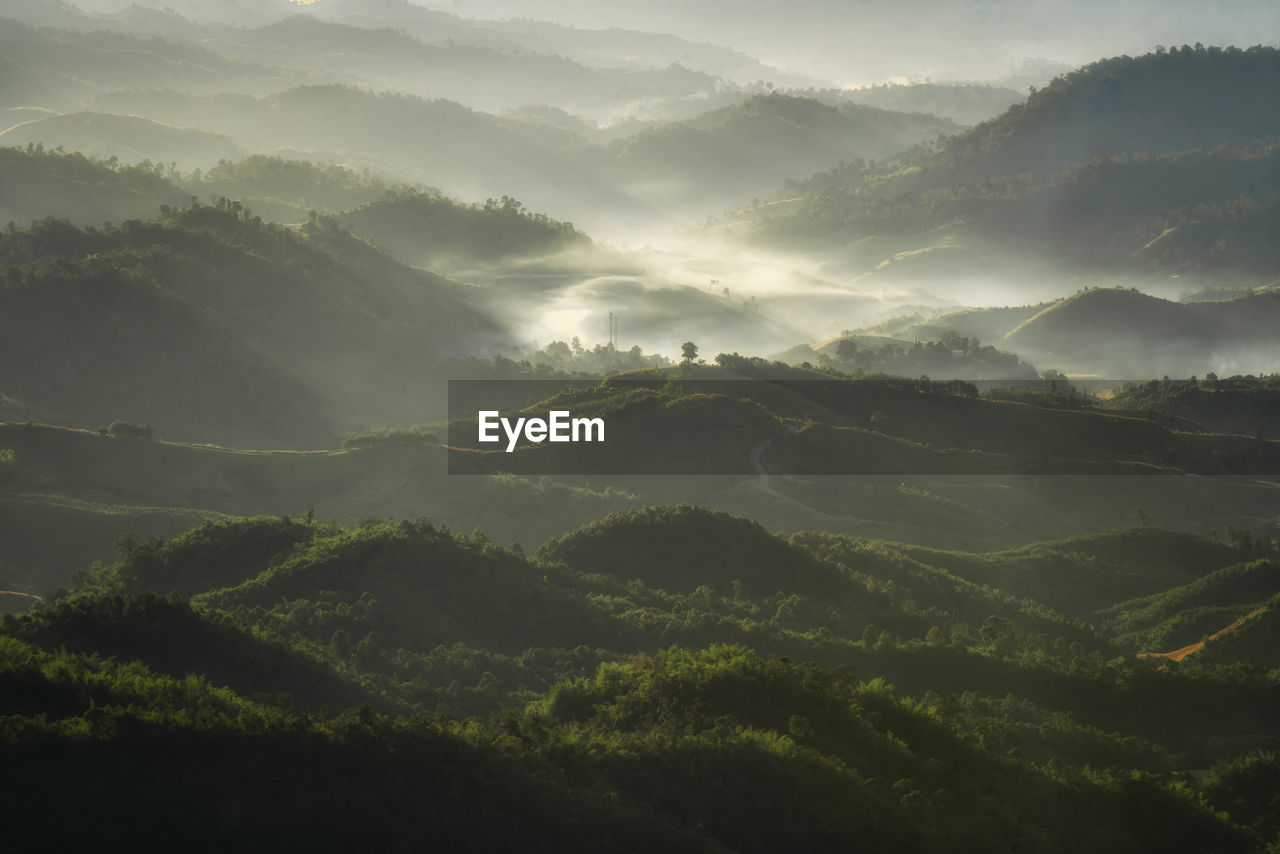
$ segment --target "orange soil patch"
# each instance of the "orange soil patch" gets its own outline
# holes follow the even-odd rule
[[[1160,658],[1179,662],[1189,656],[1203,649],[1207,641],[1214,640],[1237,628],[1248,620],[1260,614],[1265,609],[1265,605],[1242,617],[1231,624],[1201,641],[1170,652],[1156,653],[1139,653],[1136,658],[1143,659],[1151,659]]]

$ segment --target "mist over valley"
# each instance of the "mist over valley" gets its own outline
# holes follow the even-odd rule
[[[2,0],[0,36],[0,754],[13,790],[2,811],[13,850],[64,849],[580,851],[1275,851],[1280,726],[1280,28],[1264,0],[1220,2],[678,3],[287,0]],[[547,440],[555,417],[598,429],[589,443]],[[510,426],[501,442],[484,442],[484,423]]]

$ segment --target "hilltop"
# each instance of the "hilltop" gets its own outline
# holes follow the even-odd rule
[[[115,13],[88,13],[66,3],[36,0],[10,10],[10,14],[33,24],[91,31],[106,30],[187,40],[228,58],[286,67],[324,68],[395,88],[410,88],[472,101],[486,110],[527,103],[559,103],[602,114],[660,105],[663,112],[679,111],[686,100],[711,97],[723,83],[752,84],[768,79],[779,85],[812,85],[813,80],[781,72],[741,52],[668,34],[620,29],[582,30],[543,21],[476,20],[408,3],[387,3],[374,8],[355,4],[302,5],[284,2],[215,10],[203,5],[166,4],[162,7],[135,4]]]
[[[305,790],[312,775],[294,772],[330,749],[376,788],[392,768],[399,784],[427,763],[457,809],[475,815],[467,769],[482,763],[488,798],[496,781],[571,803],[608,839],[722,839],[739,843],[747,831],[772,838],[879,839],[905,850],[930,850],[943,839],[1044,838],[1037,849],[1056,850],[1064,810],[1079,811],[1091,841],[1159,832],[1162,845],[1194,838],[1215,850],[1248,850],[1254,813],[1232,806],[1230,776],[1211,776],[1205,791],[1217,811],[1201,810],[1170,782],[1207,726],[1220,743],[1276,736],[1267,698],[1207,659],[1184,672],[1148,670],[1112,656],[1107,638],[1037,602],[967,581],[960,573],[1052,578],[1091,564],[1095,580],[1126,575],[1114,558],[1154,551],[1178,556],[1180,572],[1196,573],[1234,558],[1239,550],[1163,531],[1123,532],[997,555],[946,553],[823,535],[773,537],[745,519],[687,507],[655,507],[605,518],[552,543],[535,558],[419,521],[366,523],[356,530],[276,518],[210,523],[177,538],[122,542],[117,562],[83,573],[31,614],[3,619],[0,670],[12,732],[10,760],[65,775],[98,805],[129,795],[149,776],[119,770],[164,768],[166,739],[221,745],[194,772],[208,786],[227,786],[216,807],[256,816],[253,803],[286,781]],[[704,794],[712,776],[747,796],[765,789],[786,811],[743,814]],[[337,819],[319,813],[306,824],[346,839],[366,807],[348,802]],[[635,566],[603,574],[592,553],[637,547]],[[614,835],[632,814],[614,806],[643,803],[646,835]],[[944,812],[916,810],[917,793],[946,788]],[[431,820],[434,838],[477,839],[440,816]],[[999,802],[1006,818],[958,825],[965,814]],[[871,800],[879,817],[849,823],[848,803]],[[545,825],[535,811],[500,826],[525,833]],[[166,787],[173,810],[185,812],[195,789]],[[1152,724],[1149,704],[1163,700],[1185,710]],[[274,774],[254,773],[248,756],[270,760]],[[1114,808],[1124,779],[1123,804],[1140,798],[1143,810]],[[110,757],[113,785],[91,768]],[[383,799],[378,814],[398,814],[399,801]],[[602,789],[618,799],[581,800]],[[79,751],[60,749],[79,734]],[[215,810],[214,828],[231,827]]]
[[[677,216],[691,222],[718,208],[744,205],[782,182],[847,161],[881,157],[961,128],[933,115],[892,112],[845,102],[836,107],[799,95],[766,94],[762,81],[743,88],[673,62],[657,67],[586,66],[565,57],[526,52],[491,36],[451,42],[437,30],[428,42],[402,29],[356,26],[370,16],[295,14],[249,28],[191,21],[137,9],[118,15],[94,15],[63,8],[56,14],[26,14],[61,29],[6,20],[2,41],[13,41],[0,105],[27,123],[10,131],[12,140],[138,162],[175,163],[184,170],[209,170],[246,152],[341,164],[472,201],[513,196],[563,218],[593,224]],[[709,46],[686,46],[691,55],[717,52]],[[32,108],[56,113],[42,117],[12,111]],[[615,31],[598,39],[630,38]],[[569,121],[545,121],[558,112]],[[118,58],[105,69],[103,55]]]
[[[527,212],[516,199],[489,200],[483,205],[464,205],[439,196],[421,193],[392,192],[380,199],[340,214],[339,219],[353,233],[389,250],[398,258],[415,265],[438,269],[458,264],[493,262],[518,258],[538,258],[566,251],[589,249],[592,245],[591,240],[568,223],[556,221],[544,215]]]
[[[82,226],[100,226],[105,222],[154,217],[162,204],[177,206],[189,201],[189,194],[155,170],[132,167],[111,168],[110,164],[78,153],[59,153],[33,148],[0,148],[0,220],[22,225],[50,216],[63,218]]]
[[[207,166],[222,160],[239,160],[243,155],[242,150],[225,135],[160,123],[138,116],[122,116],[89,112],[76,112],[25,122],[0,132],[0,147],[19,147],[37,143],[51,149],[78,152],[101,159],[134,163],[153,160],[187,170]]]
[[[1233,377],[1220,379],[1211,375],[1201,380],[1174,381],[1156,380],[1124,388],[1110,403],[1117,408],[1158,412],[1188,419],[1211,431],[1236,433],[1264,438],[1271,437],[1280,425],[1280,387],[1276,377]]]
[[[88,93],[135,87],[155,87],[161,80],[167,88],[189,93],[238,92],[261,95],[314,78],[313,75],[228,59],[196,44],[175,39],[92,28],[78,29],[67,27],[74,22],[59,20],[56,28],[30,25],[10,17],[0,18],[0,51],[9,69],[34,78],[44,78],[38,105],[60,110],[74,110]]]
[[[761,196],[788,178],[805,175],[843,161],[881,158],[923,141],[960,130],[957,124],[929,115],[900,113],[852,104],[834,106],[809,98],[774,93],[756,96],[682,122],[666,124],[612,144],[617,173],[624,186],[637,186],[642,194],[673,203],[689,204],[695,196],[704,209],[745,205],[754,196]]]
[[[1085,353],[1105,348],[1108,360],[1119,360],[1118,348],[1128,351],[1133,362],[1144,360],[1149,364],[1165,365],[1177,357],[1192,363],[1206,361],[1206,349],[1221,340],[1226,330],[1217,330],[1197,321],[1196,308],[1149,296],[1133,290],[1100,288],[1081,292],[1047,306],[1005,334],[1004,340],[1017,349],[1052,353],[1064,359],[1083,359]]]
[[[266,220],[286,224],[303,223],[313,212],[334,215],[345,229],[385,249],[405,263],[435,269],[455,262],[474,263],[536,259],[570,249],[589,249],[591,241],[571,225],[528,210],[509,196],[480,205],[457,202],[430,188],[392,184],[370,173],[359,173],[333,163],[323,164],[256,155],[233,161],[222,158],[212,169],[185,172],[171,163],[128,165],[120,159],[54,151],[37,144],[20,148],[0,148],[0,218],[19,224],[54,216],[81,226],[100,226],[105,222],[154,218],[162,209],[189,206],[192,199],[226,198]]]
[[[939,313],[925,320],[915,316],[887,322],[871,330],[901,338],[977,336],[1039,366],[1115,380],[1154,374],[1192,376],[1211,372],[1223,366],[1238,366],[1256,370],[1268,364],[1266,354],[1280,318],[1280,296],[1265,289],[1217,300],[1174,301],[1123,287],[1086,287],[1069,296],[1033,305],[968,309]]]
[[[992,85],[916,83],[907,85],[890,83],[841,91],[842,97],[853,103],[888,110],[916,113],[928,113],[949,119],[962,125],[974,125],[1003,113],[1010,107],[1025,100],[1025,95],[1010,88]]]
[[[848,245],[869,235],[902,239],[901,250],[937,244],[941,236],[996,256],[1027,258],[1043,253],[1066,265],[1239,271],[1275,276],[1275,254],[1262,235],[1273,214],[1279,87],[1274,86],[1280,53],[1272,48],[1198,48],[1098,61],[1064,76],[998,116],[961,133],[883,160],[873,168],[854,162],[783,187],[773,198],[800,200],[758,218],[755,233],[784,243],[816,239]]]

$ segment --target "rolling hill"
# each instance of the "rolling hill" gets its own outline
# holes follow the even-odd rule
[[[853,103],[888,110],[912,113],[928,113],[949,119],[962,125],[973,125],[1000,115],[1011,106],[1024,100],[1026,96],[1012,89],[990,85],[917,83],[908,85],[891,83],[882,85],[842,90],[842,97]]]
[[[63,263],[48,270],[9,267],[0,295],[0,385],[16,396],[59,414],[67,423],[104,427],[116,420],[161,425],[174,436],[190,438],[217,436],[250,446],[321,442],[333,427],[317,394],[285,369],[210,320],[205,314],[147,273],[121,270],[98,259]]]
[[[919,250],[949,233],[959,244],[989,253],[988,269],[1003,269],[1001,258],[1027,259],[1045,255],[1066,266],[1206,271],[1233,270],[1275,277],[1274,256],[1257,233],[1265,229],[1275,192],[1275,140],[1280,130],[1274,118],[1280,91],[1273,83],[1279,55],[1274,48],[1186,48],[1142,56],[1101,60],[1064,76],[998,116],[950,138],[891,157],[870,169],[856,162],[783,187],[773,198],[801,200],[758,216],[757,236],[784,242],[818,238],[846,245],[871,235],[899,239],[898,251]],[[1211,216],[1217,224],[1213,233],[1224,242],[1216,251],[1192,222]],[[1250,216],[1231,215],[1238,206]]]
[[[342,212],[338,218],[352,233],[385,248],[407,263],[437,269],[453,266],[525,258],[535,259],[575,249],[586,249],[593,246],[589,238],[566,223],[524,211],[518,202],[505,196],[501,203],[491,199],[484,206],[459,204],[443,197],[419,193],[400,193],[389,195],[355,209]]]
[[[670,35],[464,18],[405,0],[169,0],[166,9],[101,1],[10,0],[0,25],[0,401],[0,755],[5,849],[242,851],[1105,852],[1256,854],[1275,846],[1280,755],[1280,450],[1276,376],[1105,381],[1274,367],[1280,306],[1275,227],[1280,156],[1280,50],[1191,47],[1096,62],[1031,93],[930,84],[845,91],[780,73],[735,51]],[[807,35],[812,53],[933,42],[939,23],[970,17],[1008,34],[1013,3],[997,0],[914,16],[900,33],[867,8]],[[594,444],[479,441],[478,409],[527,418],[560,409],[607,424]],[[955,25],[946,48],[973,54],[992,42]],[[756,354],[825,337],[789,351],[799,367]],[[743,33],[736,9],[715,32]],[[660,236],[707,217],[700,232]]]
[[[105,222],[154,217],[162,204],[177,206],[189,201],[190,194],[154,171],[128,167],[113,169],[106,163],[77,154],[0,147],[0,220],[22,225],[51,216],[62,218],[82,226],[100,226]]]
[[[156,162],[174,165],[183,170],[211,167],[222,160],[239,160],[243,155],[242,150],[226,136],[206,131],[164,124],[138,116],[124,116],[87,112],[75,112],[21,123],[0,132],[0,146],[16,148],[38,143],[46,148],[80,153],[106,160],[114,159],[127,163]]]
[[[687,121],[663,125],[612,144],[618,174],[624,185],[635,187],[640,194],[672,203],[700,202],[705,209],[743,205],[789,178],[806,175],[846,160],[881,158],[913,145],[960,129],[955,123],[932,116],[898,113],[850,104],[832,106],[813,99],[780,94],[758,95],[726,108],[710,111]]]
[[[1103,612],[1109,628],[1143,651],[1174,649],[1199,642],[1238,619],[1256,611],[1280,590],[1280,575],[1274,562],[1260,559],[1219,569],[1185,585],[1111,606]],[[1229,533],[1238,535],[1239,528]]]
[[[86,86],[97,91],[135,87],[155,87],[161,83],[168,88],[189,93],[241,92],[260,95],[315,79],[316,75],[231,60],[200,46],[176,39],[109,31],[99,28],[72,29],[30,25],[10,17],[0,18],[0,52],[14,68],[29,76],[46,75],[47,98],[37,104],[63,110],[76,109],[76,97],[83,97]],[[49,85],[69,80],[70,86]],[[14,91],[10,97],[23,95]]]
[[[121,418],[148,421],[173,438],[254,446],[333,446],[341,430],[426,420],[435,404],[429,394],[406,398],[404,392],[443,358],[505,337],[501,327],[470,305],[463,286],[405,266],[318,217],[296,232],[264,223],[224,198],[218,205],[169,210],[158,219],[97,231],[50,219],[0,237],[0,257],[7,266],[5,344],[13,350],[4,384],[17,398],[64,415],[77,425]]]
[[[302,786],[294,767],[332,749],[357,768],[371,750],[384,777],[405,750],[428,765],[469,815],[467,778],[445,756],[472,768],[484,755],[486,790],[538,780],[545,798],[603,789],[644,805],[648,833],[741,841],[744,826],[781,841],[803,831],[884,840],[903,850],[928,850],[944,838],[991,839],[991,821],[956,824],[989,802],[1004,804],[999,833],[1054,842],[1059,829],[1079,809],[1096,842],[1161,829],[1161,846],[1193,837],[1214,850],[1249,850],[1251,811],[1205,812],[1175,793],[1169,771],[1209,727],[1219,743],[1271,737],[1270,700],[1207,659],[1186,672],[1149,670],[1109,653],[1106,639],[1038,604],[967,582],[954,571],[993,571],[1007,581],[1031,572],[1053,582],[1067,560],[1092,567],[1094,580],[1125,574],[1125,557],[1175,555],[1180,571],[1196,573],[1236,555],[1232,548],[1159,530],[1130,531],[1000,555],[945,553],[817,535],[774,538],[744,519],[677,506],[611,516],[548,545],[538,559],[497,547],[481,534],[453,535],[425,521],[368,523],[355,530],[279,518],[207,524],[175,539],[124,542],[116,564],[87,572],[32,614],[4,618],[0,672],[11,729],[7,758],[42,793],[40,781],[74,773],[77,789],[111,806],[96,764],[111,757],[116,793],[138,794],[164,765],[166,738],[196,750],[206,737],[220,739],[219,759],[199,763],[204,787],[229,787],[206,812],[216,840],[227,811],[256,816],[247,802],[275,792],[278,774],[252,773],[259,759]],[[782,775],[769,803],[794,803],[781,813],[725,814],[696,794],[715,779],[751,793]],[[637,550],[635,568],[682,580],[665,589],[584,568],[610,543]],[[932,824],[938,808],[917,812],[909,793],[946,788],[945,824]],[[184,785],[165,787],[171,809],[185,814],[192,793]],[[872,804],[882,818],[848,823],[848,803]],[[1149,705],[1160,701],[1186,710],[1152,725]],[[591,811],[604,839],[618,838],[608,809]],[[330,835],[352,833],[348,821],[317,818]],[[531,814],[506,825],[525,832],[540,825]],[[432,817],[437,839],[454,833],[451,823]],[[1214,779],[1215,805],[1232,791]],[[61,748],[78,731],[83,742],[76,752]],[[358,800],[344,814],[365,816]]]
[[[1280,297],[1264,288],[1220,299],[1177,302],[1125,287],[1086,287],[1069,296],[1034,305],[969,309],[939,313],[925,320],[913,316],[872,328],[902,338],[939,338],[956,335],[981,337],[1043,368],[1052,368],[1113,381],[1147,375],[1196,376],[1208,373],[1268,372],[1271,367]],[[1227,424],[1226,420],[1207,413],[1206,423]]]
[[[743,381],[741,371],[755,366],[739,356],[734,369],[705,367],[693,378],[688,365],[619,374],[591,389],[546,390],[546,400],[519,408],[519,417],[545,417],[550,410],[568,410],[576,417],[601,419],[608,424],[609,440],[596,444],[550,444],[521,438],[509,449],[479,442],[476,412],[487,404],[468,402],[449,424],[450,470],[457,473],[503,472],[555,474],[770,474],[995,475],[1274,474],[1280,470],[1280,444],[1249,437],[1187,432],[1142,417],[1083,406],[1058,406],[1056,401],[978,396],[976,387],[966,382],[849,377],[835,372],[767,366],[776,375]]]

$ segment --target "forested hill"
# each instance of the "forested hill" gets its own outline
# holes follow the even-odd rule
[[[806,175],[848,159],[877,159],[960,129],[955,122],[920,113],[903,113],[846,103],[837,107],[811,98],[774,93],[753,97],[682,122],[665,124],[612,144],[611,149],[618,178],[624,185],[636,185],[686,203],[695,195],[706,209],[748,201],[754,195],[763,195],[788,178]]]
[[[892,475],[967,474],[1274,474],[1280,470],[1280,444],[1243,437],[1187,432],[1128,414],[1099,411],[1070,392],[1004,397],[993,390],[981,398],[975,385],[962,381],[847,376],[834,370],[793,369],[783,364],[721,354],[719,367],[678,366],[631,371],[611,376],[595,387],[566,389],[545,400],[518,408],[518,416],[533,417],[559,408],[608,422],[608,442],[564,448],[523,438],[506,451],[479,442],[476,416],[462,413],[449,424],[450,468],[454,473],[597,474],[879,474]]]
[[[419,192],[392,192],[380,199],[344,213],[338,219],[352,232],[390,250],[398,258],[417,265],[436,268],[461,263],[482,263],[518,258],[534,258],[572,249],[585,249],[592,245],[591,240],[568,223],[556,221],[545,215],[526,211],[518,200],[508,197],[487,200],[484,205],[464,205],[441,196]]]
[[[1246,146],[1280,135],[1280,52],[1273,48],[1208,48],[1198,45],[1133,58],[1126,56],[1098,61],[1058,79],[1000,115],[944,143],[927,164],[930,169],[953,168],[960,179],[1050,169],[1101,154],[1144,152],[1158,154],[1223,145]]]
[[[691,43],[666,34],[606,30],[579,30],[528,21],[474,21],[411,4],[298,4],[285,1],[255,5],[250,21],[218,23],[218,11],[205,4],[184,10],[192,17],[182,17],[168,2],[151,8],[135,4],[116,12],[94,13],[49,0],[6,3],[4,12],[31,24],[99,34],[96,39],[162,37],[171,43],[182,41],[200,47],[196,57],[212,56],[235,67],[269,68],[281,79],[323,74],[385,88],[462,101],[484,110],[499,111],[531,103],[553,104],[591,115],[642,104],[678,112],[684,101],[715,97],[730,75],[747,81],[797,79],[765,66],[746,55],[704,43]]]
[[[890,110],[909,112],[930,113],[967,125],[976,124],[1004,112],[1009,106],[1024,101],[1025,95],[1010,88],[990,85],[918,83],[907,85],[891,83],[843,91],[843,96],[854,103]]]
[[[783,187],[777,199],[801,199],[758,221],[758,232],[785,242],[816,237],[846,243],[871,235],[900,237],[950,229],[956,240],[986,244],[994,254],[1045,252],[1049,257],[1087,263],[1181,270],[1233,270],[1274,275],[1280,265],[1267,229],[1276,217],[1276,142],[1280,128],[1280,50],[1258,47],[1248,49],[1187,47],[1166,52],[1104,60],[1064,76],[999,116],[932,146],[919,147],[870,167],[854,162]]]
[[[153,424],[170,438],[247,445],[334,447],[337,433],[356,427],[427,420],[431,394],[408,394],[442,358],[506,339],[501,327],[466,302],[464,286],[403,265],[317,215],[296,231],[263,222],[225,198],[218,204],[167,210],[160,218],[93,230],[50,219],[0,234],[0,263],[6,266],[0,341],[0,389],[79,426],[104,426],[116,419]],[[90,311],[96,304],[113,305],[112,310]]]
[[[0,147],[0,221],[23,226],[52,215],[81,225],[100,227],[103,223],[154,217],[162,204],[177,206],[189,201],[190,193],[172,183],[161,169],[112,165],[111,161],[100,161],[78,153],[58,153],[44,150],[43,146]]]
[[[1274,818],[1258,800],[1276,758],[1241,746],[1276,740],[1277,697],[1253,667],[1254,645],[1231,647],[1158,670],[1134,656],[1146,639],[1096,628],[1059,611],[1106,613],[1121,632],[1216,601],[1224,614],[1256,611],[1277,586],[1259,571],[1277,547],[1269,537],[1223,543],[1160,529],[1118,531],[992,554],[946,552],[819,534],[780,538],[748,520],[685,505],[617,513],[551,543],[535,558],[419,521],[366,522],[355,530],[285,517],[209,523],[173,539],[121,539],[115,564],[83,572],[30,613],[0,620],[0,707],[7,770],[22,780],[6,834],[21,847],[43,833],[58,797],[82,798],[94,822],[73,824],[60,839],[78,844],[129,832],[131,843],[181,840],[188,851],[305,839],[312,848],[412,847],[428,836],[455,850],[784,850],[843,850],[860,845],[902,851],[1010,849],[1054,853],[1126,840],[1126,850],[1254,851],[1275,832]],[[140,802],[162,804],[157,821],[140,824],[128,816]],[[1218,762],[1199,789],[1188,775]]]
[[[206,171],[183,172],[172,163],[128,165],[117,158],[100,159],[30,145],[19,148],[0,147],[0,221],[23,225],[52,216],[83,226],[99,227],[108,222],[153,218],[163,207],[176,208],[190,204],[190,199],[229,198],[265,220],[286,224],[304,222],[312,212],[337,215],[343,227],[389,251],[403,262],[435,269],[439,263],[479,263],[549,255],[566,249],[590,247],[591,241],[571,225],[529,210],[510,196],[476,205],[451,200],[432,188],[394,184],[376,176],[339,166],[257,155],[234,161],[224,160]]]

